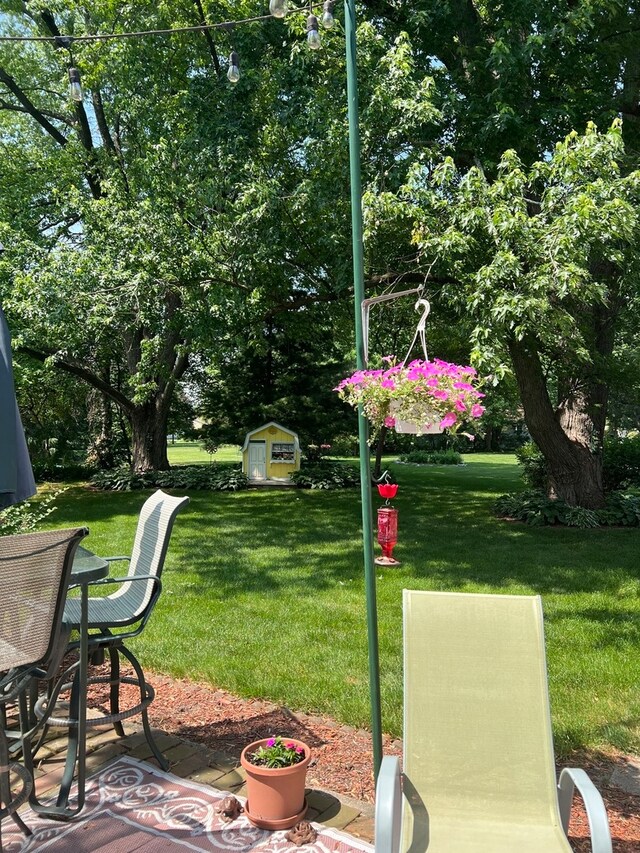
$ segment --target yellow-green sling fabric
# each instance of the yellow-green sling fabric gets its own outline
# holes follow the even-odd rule
[[[548,853],[572,851],[561,828],[558,810],[547,682],[541,602],[539,597],[420,592],[404,590],[405,719],[404,724],[404,793],[408,800],[403,831],[403,849],[418,853]]]

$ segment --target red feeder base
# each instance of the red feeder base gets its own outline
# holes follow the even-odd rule
[[[383,555],[378,557],[374,560],[375,564],[381,566],[399,566],[401,562],[392,557],[388,557]]]

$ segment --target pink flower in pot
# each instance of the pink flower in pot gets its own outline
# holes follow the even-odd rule
[[[310,748],[303,742],[277,736],[252,742],[241,753],[241,765],[246,772],[247,794],[246,815],[253,824],[261,828],[273,830],[289,829],[302,819],[307,810],[305,795],[306,771],[311,758]]]

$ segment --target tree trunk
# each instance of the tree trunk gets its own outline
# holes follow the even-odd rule
[[[491,452],[492,448],[493,434],[493,427],[491,424],[487,424],[485,429],[484,444],[484,448],[485,452]]]
[[[113,421],[111,402],[107,395],[102,392],[97,391],[92,394],[93,399],[89,414],[93,437],[89,448],[87,457],[90,462],[94,462],[101,469],[112,469],[115,465]]]
[[[130,414],[130,419],[132,434],[132,471],[137,472],[143,472],[153,470],[168,470],[170,466],[167,454],[167,425],[169,409],[169,405],[163,405],[161,400],[155,400],[141,406],[136,406]]]
[[[523,406],[526,423],[530,434],[544,455],[549,475],[548,496],[562,498],[570,505],[596,509],[604,506],[604,496],[601,452],[605,413],[602,401],[603,390],[600,384],[573,381],[569,390],[556,411],[550,400],[543,371],[535,341],[531,339],[522,341],[510,340],[509,348]]]

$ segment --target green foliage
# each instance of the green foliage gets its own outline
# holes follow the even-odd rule
[[[597,512],[603,525],[618,526],[640,526],[640,491],[634,490],[624,492],[619,491],[614,492],[607,496],[605,508]]]
[[[605,438],[603,450],[603,475],[605,491],[609,493],[635,486],[640,486],[640,436],[621,438]],[[547,466],[543,455],[535,443],[529,442],[515,450],[515,454],[523,470],[522,474],[525,482],[531,489],[543,490],[547,483]]]
[[[168,489],[191,490],[234,491],[247,488],[249,482],[237,464],[215,463],[211,465],[187,465],[173,468],[167,471],[131,472],[130,468],[121,468],[110,471],[100,471],[91,478],[91,482],[94,487],[102,490],[129,491],[156,487]]]
[[[95,467],[87,465],[77,464],[58,464],[51,461],[47,462],[34,462],[32,465],[34,476],[37,483],[48,482],[61,482],[84,481],[90,478],[95,471]]]
[[[348,488],[356,486],[360,483],[359,473],[355,467],[337,462],[324,460],[316,464],[307,465],[290,475],[290,479],[300,488],[318,489],[327,490]]]
[[[59,489],[47,494],[37,501],[30,501],[18,503],[0,511],[0,536],[6,535],[30,533],[38,529],[47,517],[56,510],[55,500],[64,493],[65,489]]]
[[[640,486],[640,434],[633,437],[626,437],[622,439],[614,438],[609,438],[605,440],[603,455],[603,473],[606,491],[611,491],[632,486]]]
[[[359,439],[357,435],[341,434],[332,438],[330,451],[327,451],[328,455],[335,456],[358,456]]]
[[[269,739],[266,745],[260,747],[254,752],[249,757],[250,762],[257,766],[262,766],[273,769],[292,766],[301,762],[305,757],[304,749],[296,746],[293,742],[284,740],[279,735]]]
[[[548,498],[543,491],[531,489],[523,492],[502,495],[495,502],[494,510],[498,517],[517,519],[533,526],[550,525],[564,525],[569,527],[590,528],[602,526],[640,526],[640,495],[631,493],[615,492],[608,496],[604,509],[593,510],[582,507],[571,506],[561,499]]]
[[[515,450],[515,454],[518,462],[523,468],[522,475],[525,482],[531,489],[538,490],[545,489],[547,484],[547,470],[545,460],[542,453],[534,442],[528,442]]]
[[[428,451],[416,450],[400,455],[400,461],[407,463],[423,465],[428,464],[451,465],[456,465],[463,464],[463,459],[460,453],[454,450],[450,449],[448,450],[442,450]]]

